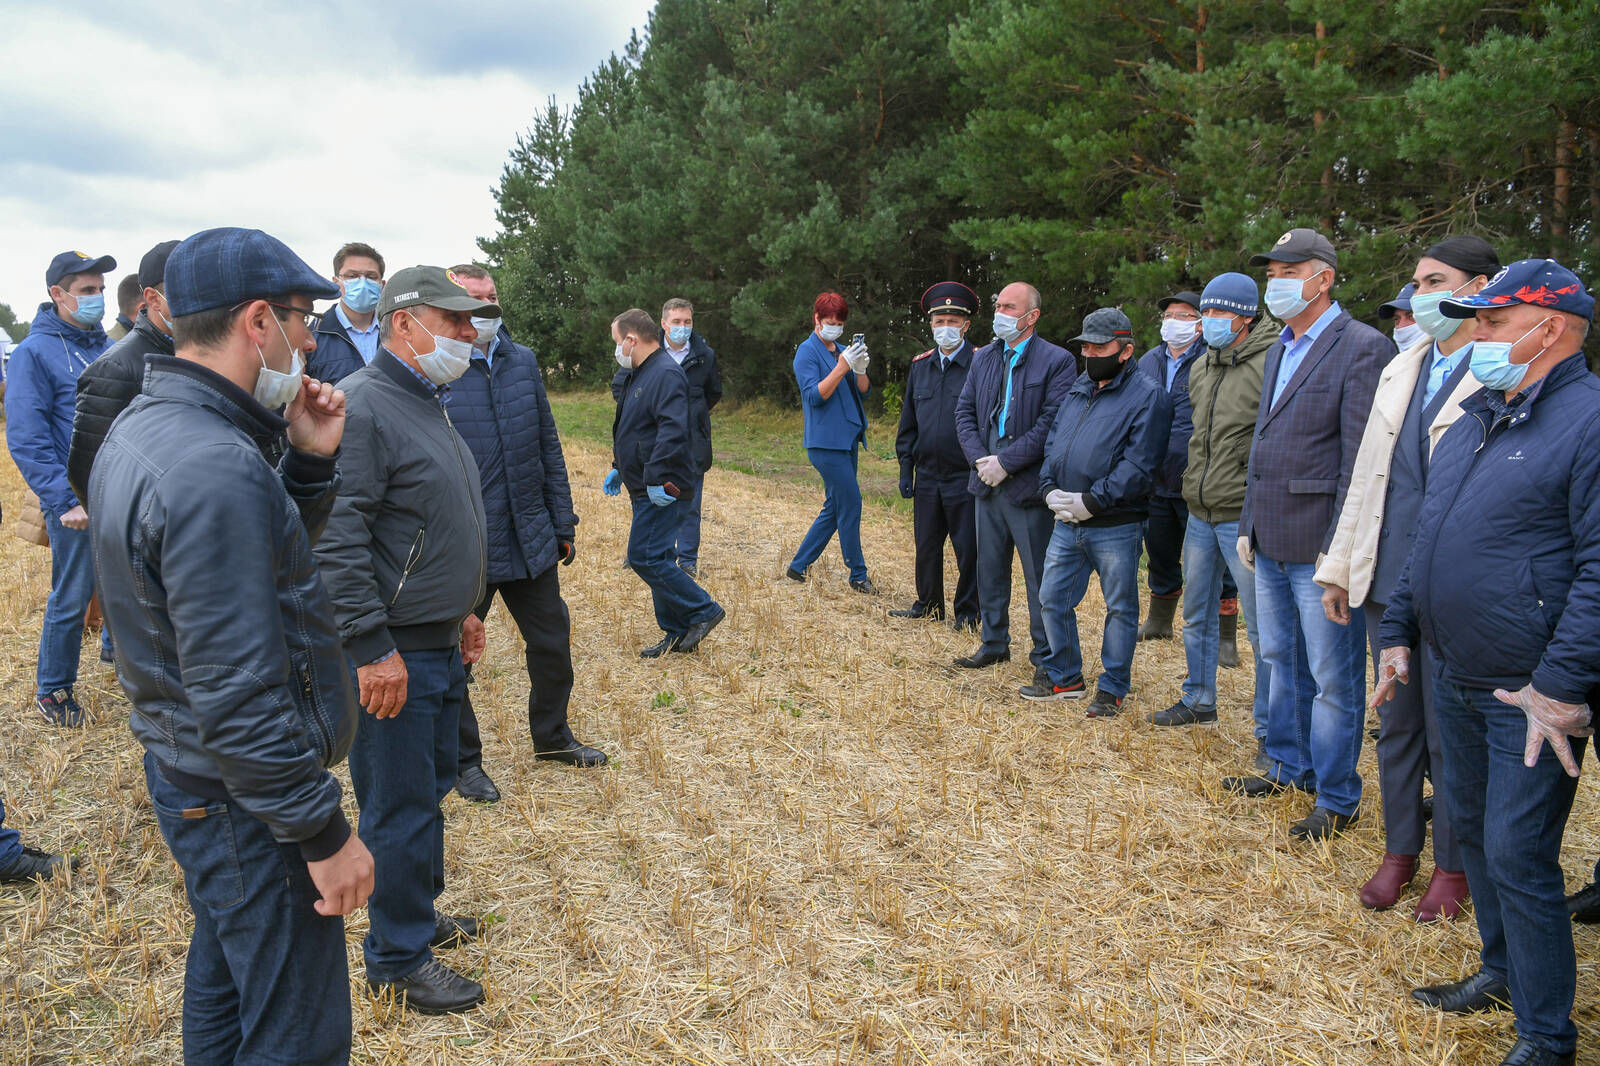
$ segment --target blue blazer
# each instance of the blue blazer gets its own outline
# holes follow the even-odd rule
[[[829,351],[819,336],[813,331],[798,347],[793,365],[795,379],[801,395],[804,417],[804,447],[850,451],[865,438],[867,423],[862,394],[856,387],[854,375],[848,373],[829,398],[823,400],[818,387],[838,363],[837,354]]]

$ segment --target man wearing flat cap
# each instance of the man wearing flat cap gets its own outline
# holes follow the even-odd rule
[[[444,888],[443,817],[439,804],[457,781],[459,712],[466,690],[465,664],[478,660],[484,648],[484,625],[472,612],[486,588],[486,520],[477,465],[448,415],[448,386],[467,370],[476,333],[472,317],[499,317],[498,305],[472,296],[456,277],[441,267],[418,265],[389,277],[377,308],[382,346],[371,363],[341,381],[348,398],[348,425],[339,459],[340,493],[317,553],[356,676],[363,716],[351,754],[351,775],[361,813],[360,828],[375,857],[378,887],[371,900],[371,929],[363,944],[369,990],[392,995],[424,1013],[468,1010],[483,1000],[483,988],[434,957],[432,948],[457,946],[478,935],[477,920],[440,913],[433,904]]]
[[[1572,1019],[1576,978],[1574,947],[1565,899],[1560,847],[1600,686],[1600,382],[1587,368],[1582,349],[1594,315],[1594,300],[1574,272],[1549,259],[1513,262],[1474,294],[1447,296],[1437,308],[1446,318],[1476,317],[1468,367],[1483,388],[1463,401],[1464,415],[1443,434],[1432,454],[1414,545],[1381,621],[1378,707],[1402,686],[1418,685],[1412,665],[1423,641],[1433,657],[1433,695],[1444,759],[1435,779],[1452,816],[1482,942],[1480,969],[1463,979],[1416,989],[1411,995],[1426,1005],[1454,1013],[1513,1008],[1518,1039],[1503,1064],[1558,1066],[1574,1062],[1578,1034]]]
[[[13,350],[7,366],[6,439],[13,459],[44,514],[51,555],[51,587],[42,625],[36,668],[36,708],[49,724],[77,727],[83,724],[83,713],[74,696],[82,640],[84,616],[95,588],[84,504],[67,477],[76,383],[79,374],[111,344],[101,325],[105,309],[104,274],[117,266],[114,258],[69,251],[55,256],[46,271],[49,301],[40,305],[26,338]]]
[[[944,544],[948,538],[955,556],[958,576],[953,599],[954,627],[972,630],[980,622],[977,590],[975,503],[967,484],[970,469],[956,431],[955,408],[970,369],[974,349],[966,336],[979,303],[975,292],[962,283],[949,281],[936,284],[924,292],[921,303],[936,345],[913,359],[903,397],[896,451],[900,466],[900,496],[914,500],[915,576],[917,598],[910,608],[889,611],[891,616],[918,619],[926,617],[944,618]]]
[[[88,510],[104,615],[117,636],[117,675],[132,704],[130,726],[145,751],[145,777],[157,823],[181,869],[194,923],[185,972],[182,1026],[185,1063],[345,1063],[352,1043],[349,986],[343,917],[364,905],[373,887],[373,860],[342,814],[340,782],[330,771],[350,749],[359,712],[328,596],[311,551],[336,497],[335,461],[345,426],[344,394],[301,374],[304,353],[314,345],[312,301],[333,296],[332,286],[278,240],[258,230],[223,228],[196,233],[172,250],[163,269],[177,355],[149,355],[143,388],[108,433],[88,476]],[[261,443],[283,438],[288,445],[276,470],[263,457]]]
[[[1363,736],[1365,680],[1365,628],[1359,615],[1345,626],[1327,618],[1314,577],[1315,563],[1333,535],[1381,370],[1394,350],[1389,338],[1353,318],[1332,298],[1338,255],[1328,238],[1303,227],[1283,234],[1270,249],[1251,258],[1251,265],[1265,265],[1268,279],[1264,297],[1268,310],[1287,325],[1268,356],[1238,540],[1239,559],[1254,570],[1262,657],[1271,672],[1266,743],[1267,769],[1257,775],[1224,778],[1224,788],[1255,798],[1295,788],[1316,796],[1314,810],[1290,828],[1291,838],[1314,841],[1338,833],[1358,817],[1361,791],[1357,762]],[[1277,678],[1296,677],[1308,667],[1313,684],[1277,684]]]

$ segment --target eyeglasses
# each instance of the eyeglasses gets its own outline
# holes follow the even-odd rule
[[[1185,321],[1199,321],[1200,316],[1197,312],[1186,309],[1181,311],[1170,311],[1164,312],[1161,316],[1162,321],[1174,320]]]
[[[381,277],[376,271],[343,271],[337,275],[337,280],[344,281],[350,281],[362,278],[376,282],[381,282]]]
[[[315,310],[265,301],[272,307],[299,315],[307,331],[314,331],[318,321],[319,317]]]

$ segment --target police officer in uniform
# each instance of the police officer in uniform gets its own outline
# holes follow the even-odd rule
[[[917,598],[910,608],[889,611],[891,616],[909,618],[944,617],[943,546],[948,537],[956,558],[958,578],[954,594],[954,627],[975,629],[979,620],[976,574],[975,501],[967,485],[970,468],[955,431],[955,408],[971,364],[974,346],[965,338],[979,303],[974,291],[960,282],[948,281],[932,285],[921,297],[921,310],[928,318],[937,346],[913,358],[903,399],[896,449],[901,469],[900,496],[914,500],[915,571]]]

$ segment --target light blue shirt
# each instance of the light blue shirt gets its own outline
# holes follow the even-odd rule
[[[377,354],[379,342],[379,323],[375,314],[371,324],[365,331],[354,327],[347,315],[343,303],[335,303],[336,316],[365,362],[369,365]]]
[[[1286,388],[1317,339],[1327,326],[1343,312],[1336,300],[1298,339],[1294,337],[1291,329],[1286,326],[1279,338],[1284,345],[1269,409],[1276,407]]]
[[[472,358],[482,358],[491,369],[493,364],[494,354],[499,342],[499,334],[497,333],[491,339],[490,343],[485,350],[480,350],[474,347],[472,354]]]
[[[1032,333],[1013,348],[1005,348],[1009,359],[1003,405],[1000,414],[998,424],[998,435],[1003,438],[1006,434],[1008,417],[1012,399],[1014,372],[1027,345],[1032,338]]]
[[[1470,354],[1472,346],[1471,341],[1450,355],[1442,354],[1436,341],[1432,348],[1429,361],[1427,380],[1423,398],[1424,408],[1431,402],[1444,383]]]

